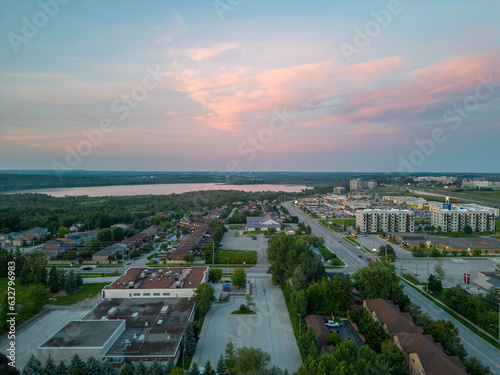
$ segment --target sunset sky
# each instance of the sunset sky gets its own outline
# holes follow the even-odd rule
[[[498,172],[500,127],[500,1],[257,1],[253,0],[187,1],[4,1],[0,3],[0,169],[47,169],[213,171],[375,171]]]

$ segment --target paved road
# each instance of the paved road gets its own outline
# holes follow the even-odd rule
[[[459,329],[459,335],[463,342],[466,349],[471,356],[475,356],[485,365],[489,366],[491,370],[500,375],[500,366],[499,364],[500,352],[495,348],[480,338],[474,333],[453,318],[439,307],[410,287],[405,285],[405,292],[413,302],[421,306],[423,311],[428,313],[435,319],[451,320]],[[289,201],[286,205],[292,215],[296,216],[307,225],[310,225],[315,235],[319,235],[325,238],[326,243],[335,243],[340,236],[340,234],[332,232],[323,227],[315,220],[308,217],[298,209],[291,206]],[[337,253],[338,256],[344,256],[350,252],[361,252],[353,246],[343,241],[341,245],[330,249]],[[426,259],[413,259],[415,265],[420,263],[419,270],[426,270]],[[396,254],[408,256],[408,252],[398,247],[391,244],[396,249]],[[375,236],[370,236],[379,247],[381,243],[386,244],[387,242]],[[494,268],[495,263],[482,260],[477,262],[492,263],[489,265],[484,263],[484,266],[493,266]],[[351,262],[353,269],[360,266],[358,261],[357,263]],[[453,259],[449,259],[450,263],[453,268]],[[371,238],[364,239],[371,241]],[[459,272],[463,271],[459,268]]]
[[[456,199],[462,201],[468,201],[476,203],[489,205],[498,206],[500,202],[499,199],[478,197],[470,196],[466,194],[452,192],[453,195],[442,193],[435,193],[426,191],[418,190],[413,190],[413,189],[409,192],[419,195],[423,195],[441,197],[443,198],[448,196],[452,199]]]
[[[500,374],[500,351],[495,348],[480,338],[474,333],[436,305],[423,296],[418,292],[409,286],[405,284],[404,291],[408,295],[412,302],[421,306],[423,312],[429,313],[433,318],[437,320],[441,319],[446,320],[450,320],[459,330],[459,335],[462,340],[464,346],[470,356],[476,356],[484,365],[489,366],[492,371],[497,374]]]

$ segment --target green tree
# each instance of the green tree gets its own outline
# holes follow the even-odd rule
[[[300,337],[297,341],[298,347],[301,355],[304,360],[307,356],[313,354],[311,348],[315,346],[317,354],[318,343],[312,328],[306,328],[305,330],[303,329]]]
[[[73,270],[72,270],[70,271],[69,271],[65,284],[64,289],[66,293],[71,294],[75,292],[77,288],[77,283],[75,275]]]
[[[123,240],[125,237],[125,233],[122,227],[114,227],[112,231],[112,241],[118,242]]]
[[[466,370],[467,374],[472,375],[490,375],[491,373],[490,368],[486,366],[485,366],[479,361],[477,357],[473,356],[474,357],[469,357],[464,360],[463,361],[466,368]]]
[[[468,235],[472,234],[473,230],[471,226],[469,225],[465,225],[463,229],[464,233]]]
[[[97,235],[97,240],[105,244],[109,244],[113,239],[113,237],[111,229],[107,228],[100,230],[99,233]]]
[[[217,362],[217,366],[216,367],[217,371],[217,375],[229,375],[229,371],[224,358],[222,354],[221,354]]]
[[[120,375],[134,375],[134,373],[131,367],[127,364],[126,364],[121,368],[120,373]]]
[[[199,367],[197,363],[198,362],[193,362],[188,372],[187,371],[187,375],[201,375],[200,370],[199,372]]]
[[[40,361],[33,355],[32,355],[27,363],[24,368],[22,374],[25,375],[41,375],[42,373],[42,365]]]
[[[175,368],[173,361],[167,361],[167,364],[165,370],[165,375],[168,375],[172,374]],[[183,371],[182,374],[183,375],[184,375]]]
[[[203,375],[217,375],[214,369],[213,369],[211,364],[209,360],[208,360],[205,365],[205,366],[204,370]]]
[[[326,340],[326,343],[331,346],[335,346],[342,342],[342,340],[337,332],[333,331],[328,336]]]
[[[233,271],[231,278],[232,284],[236,286],[241,288],[245,287],[246,283],[246,273],[244,269],[240,267],[236,267]]]
[[[170,374],[173,375],[185,375],[184,370],[180,369],[182,368],[176,367],[175,367]]]
[[[181,232],[179,228],[176,230],[176,236],[178,240],[181,236]]]
[[[207,313],[210,309],[213,302],[216,300],[214,295],[215,293],[213,287],[205,283],[199,284],[194,292],[194,300],[196,303],[196,307],[199,312],[203,315]]]
[[[388,364],[390,368],[394,368],[392,374],[397,375],[404,375],[409,373],[405,365],[405,357],[403,351],[394,343],[390,341],[384,341],[381,346],[381,353],[383,357]]]
[[[81,369],[86,370],[86,367],[84,362],[83,362],[78,354],[74,354],[74,355],[68,368],[69,373],[70,373],[71,375],[74,370],[79,370]]]
[[[192,253],[188,253],[184,255],[183,260],[188,263],[190,263],[194,262],[194,255]]]
[[[192,324],[189,321],[185,326],[183,330],[183,339],[182,344],[186,351],[186,355],[190,356],[193,355],[196,349],[196,345],[197,345]]]
[[[46,266],[38,266],[35,273],[34,283],[37,284],[47,285],[47,271],[45,267]]]
[[[109,362],[107,361],[102,364],[102,375],[115,375],[115,372],[113,368]],[[161,374],[159,375],[164,375],[162,374]]]
[[[434,292],[439,293],[443,289],[442,282],[441,280],[435,277],[431,274],[428,279],[428,288],[430,292]]]
[[[78,289],[82,287],[83,285],[83,279],[80,273],[81,272],[78,272],[75,277],[76,288]]]
[[[57,375],[67,375],[68,373],[68,368],[66,364],[61,360],[58,365],[57,368]]]
[[[142,360],[138,363],[140,364],[134,369],[134,375],[147,375],[148,372],[147,369]]]
[[[222,269],[220,268],[213,268],[209,270],[209,280],[213,282],[219,282],[222,278]]]
[[[407,310],[410,303],[409,298],[404,294],[402,285],[400,283],[394,267],[391,264],[382,262],[371,262],[369,267],[364,267],[360,269],[354,274],[354,278],[359,291],[360,296],[364,299],[373,299],[378,298],[387,299],[391,299],[403,310]]]
[[[253,303],[253,299],[252,295],[248,294],[245,297],[246,302],[246,306],[249,311],[250,309],[256,305],[254,301]]]
[[[102,368],[101,364],[97,359],[92,356],[90,356],[87,361],[86,364],[86,368],[88,375],[101,375],[102,373]]]
[[[425,329],[425,333],[432,335],[433,339],[443,345],[443,348],[447,354],[454,356],[458,356],[462,359],[466,358],[467,353],[465,349],[461,343],[461,340],[458,335],[458,330],[451,321],[438,320],[428,324]]]
[[[236,349],[234,361],[233,366],[233,371],[237,374],[254,374],[256,375],[265,372],[266,368],[269,363],[271,358],[269,353],[263,351],[259,348],[244,347]]]
[[[70,229],[62,226],[61,225],[58,229],[58,236],[60,237],[64,237],[65,234],[69,234],[70,233]]]
[[[440,259],[438,259],[434,267],[434,270],[435,276],[438,280],[443,281],[445,277],[445,271],[443,265],[443,261]]]
[[[44,364],[42,375],[58,375],[57,371],[57,367],[55,363],[50,354],[49,355]]]
[[[149,374],[152,375],[164,375],[164,372],[158,361],[155,359],[149,369]]]

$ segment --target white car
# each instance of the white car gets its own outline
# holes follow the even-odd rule
[[[328,320],[325,324],[327,327],[334,328],[338,328],[340,326],[339,323],[332,320]]]

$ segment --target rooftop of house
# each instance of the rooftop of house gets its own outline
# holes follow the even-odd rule
[[[311,327],[314,331],[317,340],[319,345],[326,345],[326,340],[329,334],[329,332],[322,317],[318,315],[309,315],[305,317],[305,322],[307,327]]]
[[[139,268],[130,268],[120,277],[111,284],[103,289],[128,289],[131,282],[133,282],[133,289],[153,289],[196,288],[204,279],[208,271],[208,267],[183,268],[179,267],[151,268],[137,267]]]
[[[401,312],[398,306],[394,304],[394,302],[390,300],[379,299],[367,299],[363,301],[370,312],[375,312],[376,318],[382,325],[386,325],[389,332],[391,334],[402,332],[413,333],[423,333],[423,328],[414,324],[410,314]]]

